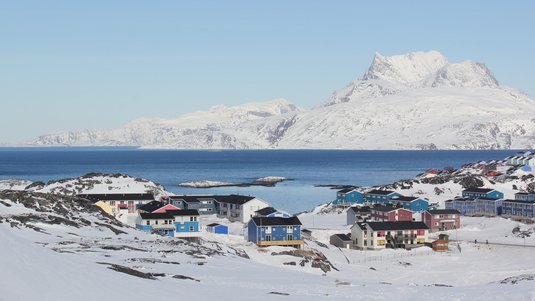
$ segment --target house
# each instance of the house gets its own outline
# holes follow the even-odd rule
[[[392,198],[392,202],[396,204],[400,204],[406,209],[410,210],[414,212],[422,212],[428,209],[429,205],[428,201],[426,199],[415,197],[400,196],[396,196]]]
[[[475,215],[486,216],[497,216],[502,214],[503,199],[485,198],[478,198],[474,201],[476,201],[476,211]]]
[[[261,247],[266,246],[293,246],[299,248],[305,243],[301,238],[301,223],[297,216],[293,216],[288,218],[280,217],[251,217],[247,225],[248,236],[247,239]]]
[[[519,192],[517,193],[515,193],[515,200],[517,200],[526,201],[535,202],[535,193]]]
[[[127,209],[130,214],[136,213],[137,208],[142,205],[146,204],[154,200],[154,195],[151,193],[110,193],[108,194],[78,194],[78,196],[87,199],[96,203],[100,201],[103,202],[112,207],[112,211],[113,215],[118,214],[119,209],[119,205],[126,205]]]
[[[339,248],[341,248],[350,249],[352,246],[352,242],[350,237],[346,234],[335,234],[330,236],[330,244]]]
[[[180,209],[184,209],[197,210],[200,215],[217,214],[216,205],[216,196],[208,195],[174,195],[172,196],[168,196],[164,198],[165,202],[174,206]]]
[[[432,247],[433,251],[441,252],[448,251],[449,249],[449,241],[441,239],[438,239],[432,242]]]
[[[358,190],[356,189],[358,188],[350,187],[352,188],[347,188],[337,191],[337,197],[335,201],[334,200],[334,204],[339,205],[343,205],[360,204],[364,203],[364,194]]]
[[[499,199],[483,198],[472,199],[468,198],[457,198],[445,201],[445,208],[458,210],[462,215],[473,216],[494,216],[501,215],[502,209],[503,200]]]
[[[171,210],[161,213],[149,213],[141,212],[136,219],[135,225],[137,229],[145,231],[155,232],[160,234],[182,238],[195,238],[199,236],[199,223],[198,219],[199,213],[195,210],[189,210],[185,209],[183,210]]]
[[[217,196],[215,199],[217,204],[216,206],[218,215],[227,218],[231,221],[237,221],[241,222],[245,224],[254,216],[255,212],[261,209],[269,206],[269,204],[259,198],[253,196],[233,195],[229,195],[227,196]]]
[[[368,221],[371,217],[371,207],[369,206],[353,206],[348,208],[346,212],[346,224],[348,225],[352,225],[358,222],[363,222]]]
[[[401,197],[402,195],[396,192],[387,190],[381,190],[376,189],[366,192],[365,194],[365,201],[371,203],[390,203],[392,198],[398,196],[396,197]]]
[[[376,222],[356,223],[351,229],[351,237],[354,247],[362,250],[367,249],[378,250],[388,248],[401,248],[410,249],[416,247],[423,246],[427,239],[429,229],[423,222],[401,221],[399,222]]]
[[[159,201],[152,201],[148,203],[140,206],[137,208],[137,212],[142,213],[150,213],[154,212],[159,209],[165,206],[165,204]],[[159,213],[164,212],[166,211],[164,209],[164,211],[160,211]]]
[[[535,221],[535,202],[531,201],[521,200],[504,200],[502,208],[502,216],[518,220],[530,222]]]
[[[310,239],[308,240],[312,239],[312,231],[309,229],[302,229],[301,232],[301,238],[304,239]]]
[[[409,221],[413,221],[413,215],[411,211],[398,206],[386,205],[376,205],[371,208],[371,221],[378,222],[388,222]]]
[[[206,231],[211,233],[218,234],[228,234],[228,226],[223,225],[216,223],[211,223],[206,226]]]
[[[465,198],[473,199],[480,198],[499,199],[503,199],[505,195],[501,192],[494,189],[484,188],[470,188],[462,191],[462,197]]]
[[[175,229],[174,220],[174,216],[170,214],[164,213],[149,213],[141,212],[136,220],[136,228],[143,231],[154,232],[161,234],[161,235],[174,236]]]
[[[430,232],[451,230],[454,229],[459,229],[461,226],[460,221],[460,217],[461,213],[457,210],[453,209],[439,209],[435,210],[429,210],[422,213],[422,222],[424,222],[430,230]]]
[[[291,215],[287,213],[276,209],[272,207],[266,207],[256,211],[255,212],[254,216],[259,217],[290,217]]]
[[[200,227],[199,222],[199,212],[194,209],[184,209],[182,210],[170,210],[165,213],[174,216],[175,234],[173,236],[183,238],[195,238],[199,236]]]

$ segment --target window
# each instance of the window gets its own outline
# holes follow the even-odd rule
[[[192,226],[189,227],[189,232],[193,232],[194,231],[194,227]]]
[[[362,245],[367,246],[367,240],[364,240],[364,244]]]
[[[270,226],[266,227],[266,233],[271,233],[272,230]]]
[[[146,222],[146,225],[150,225],[150,221],[148,219]]]
[[[293,232],[293,227],[291,226],[287,226],[287,232]]]
[[[157,225],[158,225],[159,221],[157,220],[155,220],[154,224]]]
[[[110,201],[109,204],[110,202],[110,206],[115,206],[115,201]]]
[[[293,234],[288,234],[287,236],[287,240],[293,240]]]
[[[265,238],[266,241],[271,241],[271,235],[266,235]]]
[[[194,221],[194,217],[190,217],[190,221]]]

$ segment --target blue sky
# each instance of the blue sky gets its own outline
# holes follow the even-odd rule
[[[187,112],[206,109],[217,104],[233,105],[282,97],[309,109],[324,100],[333,92],[358,77],[367,69],[376,51],[386,55],[416,51],[439,50],[453,62],[469,59],[486,63],[500,82],[535,96],[535,2],[529,1],[356,1],[73,1],[9,1],[2,1],[0,9],[0,128],[0,143],[14,143],[24,141],[40,134],[74,129],[115,127],[138,117],[174,117]]]

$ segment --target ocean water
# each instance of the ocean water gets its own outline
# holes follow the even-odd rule
[[[235,193],[258,196],[266,200],[276,207],[294,213],[310,209],[318,204],[333,200],[336,192],[328,188],[313,186],[325,184],[346,184],[365,186],[385,184],[401,179],[411,178],[429,168],[442,168],[446,166],[459,167],[463,164],[483,160],[501,159],[515,152],[510,150],[468,151],[356,151],[334,150],[260,150],[212,151],[139,150],[131,148],[0,148],[0,179],[9,179],[14,178],[45,182],[50,180],[77,177],[90,172],[123,173],[152,180],[163,185],[170,191],[181,194],[226,194]],[[196,180],[208,180],[230,182],[246,182],[266,176],[283,176],[294,180],[281,183],[274,187],[231,187],[204,189],[182,188],[176,184]]]

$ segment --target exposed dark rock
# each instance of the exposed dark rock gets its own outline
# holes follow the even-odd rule
[[[268,294],[279,295],[287,296],[291,295],[289,293],[277,292],[271,291],[273,292],[269,292]]]
[[[455,182],[461,185],[464,189],[475,188],[483,187],[484,186],[484,182],[478,177],[474,176],[466,176]]]
[[[145,279],[155,280],[157,278],[148,273],[141,272],[128,267],[115,264],[100,262],[96,262],[99,264],[105,265],[109,265],[108,269],[123,273],[137,277]]]
[[[190,280],[198,282],[200,282],[200,280],[187,276],[181,275],[173,275],[172,278],[184,280]]]
[[[535,280],[535,274],[522,274],[524,275],[515,276],[506,278],[499,282],[502,284],[517,284],[518,282],[525,281],[531,281]]]

